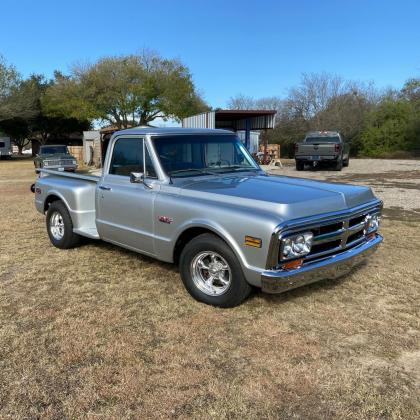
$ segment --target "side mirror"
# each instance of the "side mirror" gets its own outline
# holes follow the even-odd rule
[[[133,183],[144,183],[144,175],[143,173],[135,172],[131,172],[130,175],[130,182]]]

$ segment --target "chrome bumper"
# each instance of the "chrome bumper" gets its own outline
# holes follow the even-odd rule
[[[77,164],[75,165],[56,165],[46,166],[41,169],[54,170],[60,170],[64,171],[69,170],[76,170],[78,166]],[[39,169],[41,168],[36,168]]]
[[[354,247],[341,253],[327,257],[317,261],[307,263],[299,268],[291,270],[267,270],[262,273],[262,290],[267,293],[280,293],[305,285],[325,279],[334,279],[350,272],[352,268],[360,264],[363,260],[374,252],[382,241],[382,238],[378,233],[375,238]]]

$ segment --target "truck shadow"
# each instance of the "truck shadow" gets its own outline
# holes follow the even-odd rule
[[[80,246],[89,246],[97,248],[103,251],[108,251],[119,254],[122,256],[130,256],[133,258],[137,258],[146,263],[151,264],[155,264],[160,267],[172,272],[177,272],[178,268],[175,264],[163,262],[156,259],[150,256],[133,251],[111,243],[100,240],[96,240],[83,237]]]
[[[301,173],[305,172],[323,172],[321,171],[330,172],[339,172],[335,170],[332,165],[326,164],[319,164],[315,166],[311,165],[305,165],[305,167],[303,171],[295,171]],[[342,169],[345,170],[345,168]]]
[[[328,290],[333,290],[342,285],[349,280],[349,276],[353,275],[367,265],[367,261],[363,261],[349,273],[341,275],[334,279],[325,279],[278,294],[271,294],[265,293],[258,289],[257,288],[254,294],[268,303],[272,303],[279,304],[286,301],[289,301],[300,298],[319,292],[324,292]]]
[[[314,283],[303,286],[278,294],[271,294],[263,292],[259,288],[254,288],[250,296],[244,301],[242,305],[249,306],[257,305],[258,300],[254,297],[262,298],[265,302],[277,305],[286,302],[304,297],[319,292],[324,292],[327,290],[332,290],[340,286],[348,280],[349,276],[357,272],[367,264],[367,262],[363,262],[355,267],[351,274],[344,274],[334,279],[330,279],[320,280]],[[123,257],[133,258],[133,262],[137,260],[162,270],[168,274],[167,279],[173,286],[174,282],[173,274],[177,276],[175,283],[179,283],[175,286],[184,289],[179,273],[179,269],[178,265],[157,260],[152,257],[138,253],[104,241],[97,241],[86,238],[83,238],[82,245],[94,247],[100,252],[117,254]],[[165,282],[165,276],[161,279]]]

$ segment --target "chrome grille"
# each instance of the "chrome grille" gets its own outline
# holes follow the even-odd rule
[[[52,160],[47,160],[44,162],[44,166],[58,166],[73,165],[73,160],[67,159],[56,159]]]
[[[366,239],[364,232],[365,226],[365,219],[367,215],[376,213],[377,210],[364,212],[355,216],[351,216],[339,222],[335,222],[309,229],[314,235],[312,248],[310,253],[306,256],[306,260],[311,260],[338,251],[347,249],[357,245]],[[323,230],[328,232],[322,234]]]
[[[365,219],[368,214],[373,215],[381,212],[382,203],[378,201],[375,205],[342,212],[328,216],[320,217],[318,221],[314,218],[306,221],[302,220],[292,222],[288,225],[282,227],[277,247],[277,261],[275,265],[280,263],[279,247],[280,239],[297,233],[301,233],[310,231],[314,234],[312,247],[310,253],[304,257],[304,263],[339,253],[356,246],[367,240],[365,233]],[[267,266],[271,266],[269,260]]]

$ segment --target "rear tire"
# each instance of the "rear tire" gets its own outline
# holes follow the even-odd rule
[[[347,159],[343,161],[343,165],[344,167],[348,167],[349,165],[349,156]]]
[[[199,301],[214,306],[227,308],[239,305],[250,293],[252,289],[244,277],[241,266],[236,256],[231,249],[223,240],[212,234],[205,233],[196,237],[187,243],[181,253],[179,265],[180,273],[183,283],[190,295]]]
[[[343,166],[343,160],[340,158],[336,163],[334,167],[334,170],[339,171],[341,171]]]
[[[301,171],[304,170],[304,162],[298,161],[296,161],[296,169],[297,171]]]
[[[73,232],[73,224],[70,215],[66,206],[62,201],[54,201],[49,207],[46,218],[47,231],[51,242],[55,247],[62,249],[69,249],[78,245],[80,241],[81,237]]]

